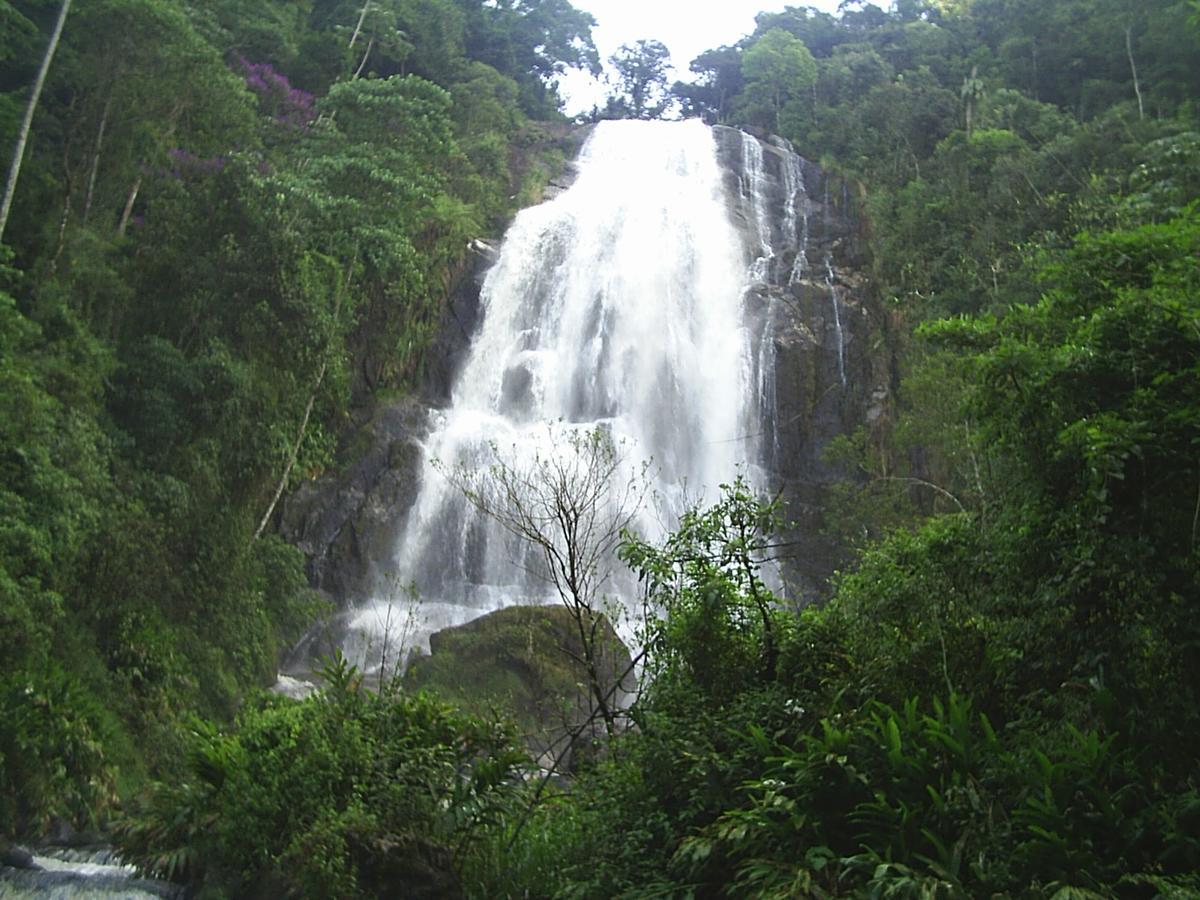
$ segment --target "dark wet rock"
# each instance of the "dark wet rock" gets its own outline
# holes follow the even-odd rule
[[[578,168],[576,163],[568,162],[564,167],[562,172],[552,178],[543,191],[543,200],[553,199],[571,187],[578,176]]]
[[[363,845],[355,848],[355,854],[358,865],[358,887],[365,896],[388,897],[402,897],[408,900],[453,900],[466,895],[455,867],[453,854],[450,850],[418,835],[383,835],[372,838]]]
[[[821,598],[828,591],[828,578],[846,558],[844,548],[824,531],[824,512],[832,501],[832,486],[852,476],[825,456],[832,440],[864,427],[869,435],[887,423],[891,411],[893,362],[887,319],[863,271],[868,263],[866,224],[860,212],[861,186],[830,175],[809,160],[798,160],[801,194],[788,199],[786,170],[792,148],[780,138],[758,135],[762,147],[763,191],[772,228],[770,243],[775,254],[767,267],[767,280],[747,301],[763,317],[772,346],[774,367],[773,396],[764,398],[764,427],[768,467],[783,496],[785,517],[794,523],[787,536],[791,552],[784,573],[799,603]],[[720,159],[725,169],[731,216],[741,232],[751,259],[762,251],[754,213],[746,196],[743,135],[736,128],[714,127]],[[788,245],[780,225],[790,204],[803,221],[794,247]]]
[[[349,454],[355,460],[339,471],[302,485],[288,497],[282,514],[281,534],[306,554],[310,582],[340,606],[357,597],[373,583],[389,560],[403,513],[412,504],[418,485],[421,460],[420,442],[427,430],[428,408],[416,398],[404,398],[380,407],[369,421],[363,425]]]
[[[496,260],[499,250],[499,243],[478,238],[471,242],[466,260],[453,284],[443,308],[436,338],[427,355],[429,366],[422,393],[429,406],[445,407],[449,402],[454,377],[463,364],[480,321],[480,291],[487,272]]]
[[[33,854],[25,848],[15,845],[0,847],[0,866],[5,866],[17,869],[25,869],[36,870],[41,868],[34,860]]]

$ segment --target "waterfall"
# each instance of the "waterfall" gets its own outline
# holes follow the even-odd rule
[[[777,136],[771,138],[771,145],[779,151],[779,175],[774,179],[768,176],[764,161],[763,145],[749,134],[739,133],[742,174],[739,183],[742,205],[752,223],[755,237],[761,250],[749,268],[747,290],[751,291],[771,283],[781,286],[777,280],[782,274],[771,269],[776,258],[783,262],[789,252],[794,256],[785,281],[789,288],[801,279],[807,266],[810,205],[803,176],[803,161],[789,141]],[[772,469],[778,469],[780,461],[778,389],[776,376],[774,338],[783,318],[779,292],[767,290],[765,294],[765,309],[761,319],[761,334],[756,336],[758,351],[756,370],[761,425],[767,460]],[[773,239],[772,221],[778,223],[778,242]],[[782,194],[781,204],[777,195],[780,190]]]
[[[738,184],[741,206],[753,232],[750,253],[753,258],[747,271],[744,287],[747,297],[759,286],[767,283],[770,279],[773,261],[776,255],[773,245],[770,211],[770,186],[765,167],[763,147],[757,139],[744,132],[739,132],[741,170]],[[758,422],[767,440],[769,462],[774,463],[778,450],[777,434],[774,427],[777,417],[777,394],[772,339],[778,315],[777,298],[769,292],[760,321],[761,332],[754,337],[758,350],[754,363],[754,383],[759,406]],[[789,223],[784,223],[785,236]]]
[[[760,252],[751,265],[750,276],[753,281],[763,282],[769,279],[771,263],[775,255],[773,248],[771,224],[768,211],[767,186],[762,145],[755,138],[742,133],[742,173],[739,184],[743,202],[749,209],[753,219]]]
[[[28,867],[17,868],[6,864],[0,866],[0,897],[79,898],[83,900],[102,900],[106,898],[125,900],[148,900],[182,897],[185,889],[177,885],[155,879],[139,877],[134,867],[123,863],[108,848],[76,849],[64,847],[43,847],[32,853],[21,848],[19,852],[25,853]]]
[[[836,285],[831,256],[827,254],[824,260],[826,275],[825,281],[831,300],[835,333],[838,370],[839,378],[842,386],[846,388],[847,382],[845,367],[845,341],[842,324],[838,292]]]
[[[393,575],[352,616],[344,650],[350,659],[370,669],[397,639],[411,647],[425,644],[428,633],[514,603],[558,602],[537,574],[537,554],[477,511],[446,475],[458,466],[486,467],[498,457],[533,472],[555,453],[569,452],[571,437],[602,428],[627,458],[616,478],[636,478],[639,465],[647,462],[653,503],[646,503],[635,525],[647,538],[659,538],[689,502],[715,500],[719,485],[741,473],[763,488],[760,398],[773,363],[764,311],[748,311],[748,286],[764,279],[774,254],[765,196],[762,146],[745,137],[742,199],[758,232],[745,243],[732,222],[712,131],[699,121],[600,123],[581,152],[575,184],[554,199],[517,215],[482,288],[482,321],[446,409],[435,414],[427,441],[420,489],[397,541]],[[618,582],[604,586],[609,595],[632,597],[636,586]]]
[[[789,141],[776,137],[776,145],[784,151],[783,172],[784,203],[783,226],[783,239],[786,247],[795,252],[787,283],[791,286],[801,279],[807,266],[807,256],[809,240],[809,219],[810,205],[803,176],[803,160],[794,150]]]

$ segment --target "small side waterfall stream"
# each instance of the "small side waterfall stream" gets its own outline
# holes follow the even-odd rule
[[[519,213],[482,288],[482,321],[446,409],[434,413],[425,447],[420,489],[397,541],[393,571],[351,618],[344,649],[349,659],[368,669],[426,642],[429,633],[511,604],[557,602],[538,572],[537,555],[475,509],[445,474],[457,467],[485,467],[495,459],[531,471],[550,455],[569,451],[571,435],[603,428],[627,459],[616,477],[628,480],[647,462],[653,501],[645,505],[635,524],[648,537],[659,538],[688,503],[715,499],[719,485],[742,473],[753,485],[766,488],[764,418],[773,414],[772,303],[749,303],[755,285],[766,281],[788,252],[796,254],[781,278],[803,271],[808,211],[798,156],[786,160],[786,224],[768,217],[762,144],[743,135],[741,197],[728,197],[712,131],[699,122],[618,121],[598,125],[579,158],[577,181],[555,199]],[[607,595],[632,597],[634,585],[606,584]],[[730,207],[740,208],[748,234],[738,232]]]
[[[847,384],[847,379],[845,367],[845,338],[842,324],[838,293],[831,257],[826,255],[824,262],[826,274],[826,285],[830,295],[836,339],[836,344],[838,371],[840,382],[844,388]]]

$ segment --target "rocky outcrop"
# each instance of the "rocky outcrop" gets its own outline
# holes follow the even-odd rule
[[[306,553],[309,583],[341,606],[360,598],[378,577],[380,568],[390,559],[400,515],[411,505],[416,493],[421,461],[420,439],[426,431],[427,407],[417,399],[407,398],[379,407],[372,418],[364,422],[347,454],[354,459],[339,471],[302,485],[288,497],[282,513],[281,535]]]
[[[443,307],[436,338],[426,356],[429,361],[423,392],[424,401],[430,406],[441,407],[449,403],[454,377],[462,366],[481,317],[480,295],[482,284],[488,270],[496,260],[499,251],[498,242],[482,239],[474,239],[469,246],[467,258],[459,278],[453,286]]]
[[[412,659],[403,679],[411,689],[428,689],[465,709],[481,714],[504,709],[520,726],[530,749],[548,770],[569,771],[570,757],[585,748],[604,731],[604,723],[596,716],[585,659],[585,651],[573,611],[562,605],[550,606],[514,606],[495,611],[466,624],[438,631],[430,637],[430,654]],[[607,620],[601,618],[589,632],[595,635],[590,650],[597,664],[598,686],[614,708],[623,708],[636,686],[630,653]]]
[[[719,126],[714,129],[726,175],[732,217],[739,226],[750,258],[765,257],[761,280],[748,299],[764,330],[766,357],[760,358],[766,463],[782,493],[786,517],[791,523],[786,578],[797,602],[807,602],[825,595],[828,578],[845,558],[843,547],[824,530],[824,512],[831,501],[831,486],[852,476],[825,455],[830,443],[839,436],[878,426],[890,405],[893,362],[885,336],[887,322],[863,273],[867,258],[865,227],[848,184],[794,154],[789,144],[778,138],[756,140],[762,161],[742,131]]]
[[[454,900],[467,896],[455,866],[455,857],[451,850],[426,837],[410,833],[401,835],[387,834],[351,841],[350,849],[356,863],[357,887],[362,896],[403,897],[407,900]]]

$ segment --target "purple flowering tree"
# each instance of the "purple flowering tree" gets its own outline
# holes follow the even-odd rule
[[[239,56],[236,61],[237,70],[243,75],[247,87],[258,99],[261,109],[277,126],[295,130],[305,130],[316,118],[315,101],[313,95],[301,89],[293,87],[286,76],[278,72],[268,63],[253,63]]]

